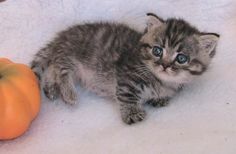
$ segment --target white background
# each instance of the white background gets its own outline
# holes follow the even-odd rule
[[[145,25],[145,13],[154,12],[165,19],[169,17],[181,17],[195,25],[201,30],[220,33],[221,36],[216,56],[208,72],[191,84],[182,92],[172,100],[168,107],[157,109],[147,107],[148,117],[141,123],[130,126],[124,124],[120,118],[118,105],[98,97],[78,87],[79,99],[77,105],[71,107],[62,103],[60,99],[51,103],[43,96],[42,101],[41,112],[32,124],[29,131],[20,138],[10,141],[0,141],[0,154],[113,154],[210,154],[236,154],[236,44],[236,1],[232,0],[144,0],[78,0],[8,0],[0,4],[0,57],[6,57],[16,62],[28,64],[32,59],[34,54],[50,40],[54,37],[57,32],[77,23],[100,21],[113,21],[126,23],[141,31]]]

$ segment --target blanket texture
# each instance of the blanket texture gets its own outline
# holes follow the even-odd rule
[[[119,105],[98,97],[78,86],[79,99],[77,104],[73,107],[66,105],[60,100],[50,102],[43,96],[40,114],[33,122],[30,128],[23,136],[11,141],[0,141],[0,154],[123,154],[236,154],[236,148],[236,54],[235,50],[236,44],[236,0],[230,0],[145,0],[135,0],[129,1],[119,0],[7,0],[0,3],[0,57],[7,57],[16,62],[28,64],[32,59],[34,54],[49,41],[54,37],[56,33],[72,25],[85,22],[106,21],[120,22],[125,23],[139,30],[143,30],[147,12],[153,12],[164,18],[173,17],[183,18],[195,25],[202,31],[216,32],[221,34],[216,56],[208,72],[186,87],[184,91],[172,99],[169,106],[157,109],[147,107],[148,117],[141,123],[130,126],[123,123],[120,118]]]

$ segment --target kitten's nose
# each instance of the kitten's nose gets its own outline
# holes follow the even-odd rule
[[[166,64],[162,64],[163,69],[166,70],[166,68],[167,68],[171,65]]]

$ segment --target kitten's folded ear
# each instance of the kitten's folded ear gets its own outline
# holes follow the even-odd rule
[[[220,35],[215,33],[200,33],[200,36],[198,36],[199,46],[201,51],[206,53],[207,54],[211,57],[213,57],[215,54],[215,49],[217,45]]]
[[[152,13],[147,13],[148,18],[147,23],[147,31],[150,31],[151,29],[159,27],[164,24],[165,21],[163,19]]]

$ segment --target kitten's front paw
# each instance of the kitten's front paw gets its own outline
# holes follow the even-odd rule
[[[146,112],[138,106],[136,105],[123,105],[121,109],[121,113],[122,119],[125,123],[130,124],[131,124],[142,121],[145,117],[146,116]]]
[[[158,100],[152,99],[147,101],[147,104],[149,104],[153,106],[154,107],[163,107],[167,105],[168,105],[168,100],[170,99],[164,98],[162,99],[156,99]]]

